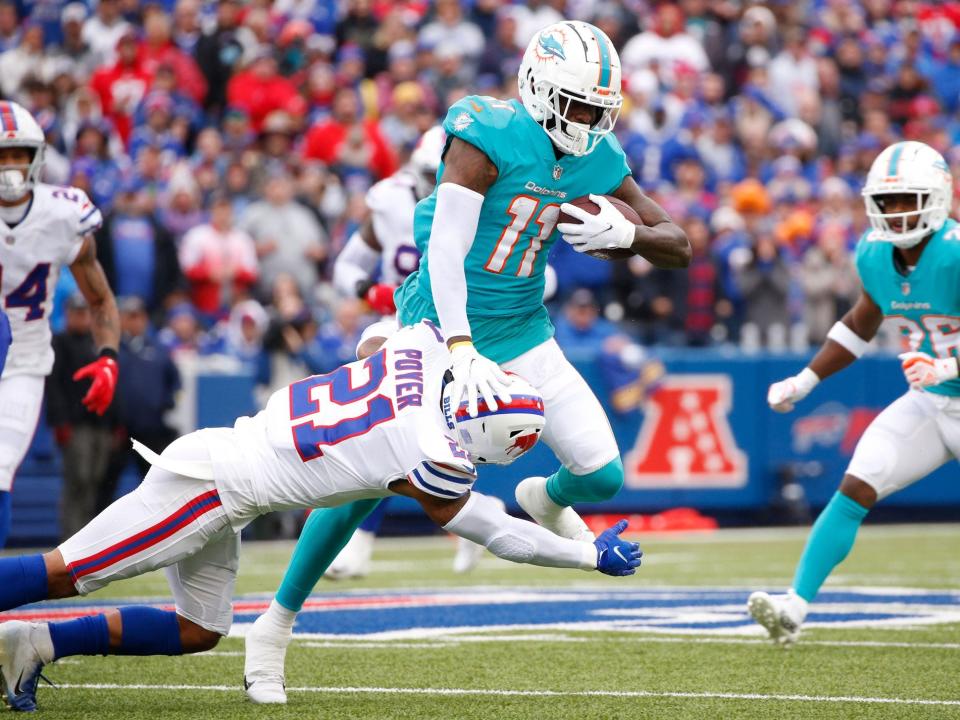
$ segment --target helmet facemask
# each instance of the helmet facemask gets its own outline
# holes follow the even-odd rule
[[[586,155],[593,151],[600,140],[614,128],[622,105],[622,97],[618,94],[603,95],[596,93],[585,95],[566,90],[546,80],[534,82],[531,74],[527,77],[523,90],[529,89],[529,94],[525,93],[524,102],[532,111],[531,116],[541,124],[554,143],[561,151],[577,157]],[[595,120],[591,125],[575,122],[567,119],[571,106],[575,101],[595,108]]]
[[[916,246],[926,237],[941,227],[947,216],[948,199],[941,190],[926,188],[913,191],[907,190],[882,193],[865,194],[866,213],[874,232],[876,240],[890,242],[899,248],[908,248]],[[916,199],[915,209],[901,212],[886,212],[884,198],[893,195],[913,195]],[[913,218],[917,218],[916,226],[910,227]],[[897,230],[901,225],[907,229]]]
[[[22,147],[31,153],[31,158],[26,164],[0,164],[0,200],[15,203],[24,199],[39,181],[39,177],[43,161],[43,147],[25,144],[21,145],[2,144],[0,147]]]

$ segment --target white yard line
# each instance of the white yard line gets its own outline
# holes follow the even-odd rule
[[[524,642],[533,641],[551,643],[590,642],[594,641],[628,643],[693,644],[744,645],[766,645],[771,643],[767,638],[718,638],[657,636],[605,637],[600,640],[587,637],[515,634],[517,635],[467,636],[450,635],[411,641],[328,639],[318,640],[302,639],[300,635],[294,637],[296,647],[318,649],[429,649],[454,646],[466,643],[508,642]],[[937,650],[960,650],[960,643],[909,642],[903,641],[801,640],[803,646],[883,648]]]
[[[394,695],[528,697],[535,698],[550,697],[662,698],[753,700],[791,702],[834,703],[864,703],[905,705],[960,706],[960,700],[855,696],[783,695],[775,694],[710,692],[613,691],[601,690],[568,691],[449,688],[346,687],[318,687],[309,686],[287,688],[287,692],[335,694],[373,694]],[[240,686],[224,685],[185,685],[85,683],[59,683],[58,687],[68,689],[135,691],[151,690],[168,691],[203,691],[240,693]]]

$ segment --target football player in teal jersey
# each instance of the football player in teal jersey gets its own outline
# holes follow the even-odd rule
[[[822,348],[799,374],[770,386],[767,403],[777,412],[788,412],[823,379],[848,366],[863,353],[885,319],[902,333],[910,351],[899,355],[910,390],[885,409],[869,426],[858,443],[839,488],[814,525],[798,565],[791,590],[785,596],[756,592],[749,597],[748,610],[776,644],[788,646],[796,642],[808,608],[829,574],[850,552],[863,519],[878,500],[919,480],[960,453],[960,382],[957,363],[960,335],[960,225],[948,217],[953,195],[951,174],[942,156],[924,143],[900,142],[885,149],[872,164],[863,192],[867,214],[872,227],[859,241],[855,258],[863,292],[853,308],[832,328]]]
[[[443,124],[447,140],[436,191],[416,207],[414,236],[422,255],[420,266],[395,293],[400,324],[429,319],[439,325],[450,349],[455,398],[465,400],[471,415],[497,408],[497,400],[508,401],[506,372],[515,372],[536,387],[544,399],[547,421],[542,436],[563,464],[552,476],[527,478],[517,486],[517,501],[532,518],[557,534],[573,539],[592,535],[571,504],[604,501],[616,495],[623,483],[623,468],[614,436],[600,403],[554,341],[552,324],[542,301],[548,250],[559,236],[579,251],[614,257],[641,255],[658,267],[683,268],[690,262],[691,249],[684,233],[655,202],[645,196],[631,176],[622,149],[612,132],[622,103],[620,62],[614,46],[601,30],[584,22],[561,22],[543,29],[530,41],[519,70],[520,102],[471,95],[451,106]],[[283,702],[283,656],[295,615],[321,574],[374,504],[365,500],[337,510],[315,511],[307,522],[275,601],[248,634],[245,674],[248,695],[256,702]],[[603,196],[612,194],[635,209],[643,223],[635,226]],[[597,216],[564,202],[589,194],[600,207]],[[559,223],[561,211],[576,221]]]

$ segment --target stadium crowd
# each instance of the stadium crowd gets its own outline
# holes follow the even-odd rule
[[[516,96],[516,72],[524,47],[538,29],[565,16],[592,21],[607,32],[621,52],[625,103],[616,130],[640,185],[683,224],[695,251],[688,272],[657,271],[641,259],[612,264],[579,256],[559,241],[551,260],[557,279],[555,314],[578,287],[592,290],[607,319],[640,343],[700,346],[721,343],[778,349],[819,343],[859,290],[850,254],[866,223],[858,190],[878,150],[899,138],[923,140],[960,168],[953,140],[960,132],[960,3],[880,0],[739,1],[541,0],[512,4],[503,0],[265,0],[206,2],[199,0],[0,0],[0,92],[34,112],[49,141],[44,180],[85,188],[107,217],[98,237],[99,256],[129,319],[147,312],[151,341],[175,356],[231,357],[274,386],[305,370],[324,372],[349,358],[370,309],[359,299],[338,297],[329,283],[333,259],[365,214],[364,191],[402,165],[420,134],[443,118],[447,106],[467,93]]]

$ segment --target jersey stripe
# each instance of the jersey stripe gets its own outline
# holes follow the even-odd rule
[[[605,41],[600,34],[597,28],[592,25],[588,25],[596,40],[598,46],[600,57],[600,72],[597,86],[608,89],[611,81],[611,63],[609,50]]]
[[[894,147],[890,160],[888,168],[888,176],[892,177],[896,176],[899,163],[904,147],[904,143],[897,143]]]
[[[414,469],[408,478],[413,484],[428,493],[442,497],[455,498],[462,496],[467,490],[459,492],[442,488],[425,481],[418,470]]]
[[[423,469],[437,478],[445,481],[460,484],[471,485],[475,479],[473,476],[457,476],[443,472],[434,466],[429,462],[424,462],[422,465]]]
[[[97,553],[70,563],[67,568],[75,581],[87,575],[102,569],[130,556],[145,550],[167,538],[222,504],[218,492],[213,489],[192,499],[165,519],[148,528]]]

